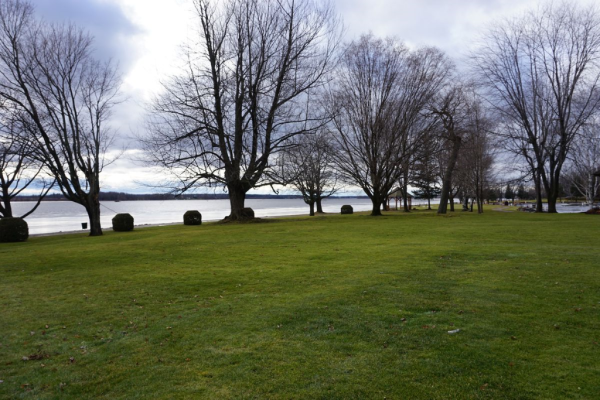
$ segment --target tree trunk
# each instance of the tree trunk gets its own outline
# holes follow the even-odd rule
[[[313,201],[309,201],[309,216],[315,216],[315,202]]]
[[[454,205],[455,206],[454,200],[453,196],[451,199],[450,197],[450,211],[453,212],[455,211]]]
[[[408,168],[404,174],[404,177],[403,181],[404,185],[402,185],[403,204],[404,212],[410,212],[410,210],[408,204]]]
[[[382,215],[381,210],[381,200],[379,196],[375,195],[371,197],[372,205],[372,209],[371,216],[380,216]]]
[[[444,176],[441,196],[440,200],[440,204],[437,213],[440,214],[446,214],[451,187],[453,169],[454,169],[458,156],[460,148],[461,142],[461,137],[455,135],[452,141],[453,145],[451,155]]]
[[[590,173],[589,176],[588,181],[588,185],[587,196],[586,201],[590,207],[591,209],[593,206],[595,195],[595,178],[594,174]]]
[[[548,196],[547,202],[548,200],[548,213],[557,213],[556,203],[557,201],[558,196],[557,193],[548,193],[547,198]]]
[[[546,191],[548,206],[547,213],[557,213],[556,205],[560,192],[560,188],[558,178],[558,173],[551,172],[549,180],[549,183],[547,179],[543,180]]]
[[[227,185],[231,211],[229,216],[227,218],[231,220],[236,221],[246,219],[248,218],[243,215],[243,211],[245,204],[245,200],[246,192],[241,184],[232,183]]]
[[[538,173],[534,174],[534,181],[536,196],[536,213],[542,213],[543,211],[542,194],[541,183],[541,179]]]
[[[8,188],[3,187],[2,200],[3,200],[1,205],[0,203],[0,211],[2,215],[3,218],[8,218],[13,217],[12,210],[11,201],[10,196],[8,192]]]
[[[90,199],[86,207],[86,210],[88,214],[90,228],[90,232],[89,236],[102,236],[103,234],[101,226],[101,222],[100,217],[101,213],[100,209],[99,194],[97,193],[90,193],[89,196]]]
[[[318,197],[316,201],[316,207],[317,205],[316,212],[319,213],[323,213],[322,202],[322,198],[320,197]]]
[[[467,196],[465,196],[463,200],[462,207],[462,211],[468,211],[469,197]]]
[[[431,200],[429,196],[427,200],[428,202],[428,210],[431,210]]]

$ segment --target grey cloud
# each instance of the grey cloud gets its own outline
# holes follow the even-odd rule
[[[126,76],[129,70],[137,60],[140,54],[136,44],[136,38],[144,33],[141,29],[132,22],[116,2],[103,0],[30,0],[34,6],[38,16],[51,23],[73,23],[89,32],[94,38],[95,57],[101,60],[111,60],[118,67],[118,71],[121,76]],[[139,123],[142,113],[136,103],[130,98],[113,109],[112,125],[118,133],[116,146],[125,146],[129,141],[128,136],[130,128]]]
[[[535,7],[537,0],[398,0],[373,0],[369,1],[359,0],[334,0],[337,9],[344,19],[348,34],[346,38],[351,39],[370,31],[379,36],[394,36],[413,46],[435,46],[446,52],[453,57],[460,57],[468,48],[472,41],[477,39],[481,33],[480,28],[482,22],[491,20],[499,15],[512,13],[525,5],[529,7]]]
[[[30,0],[34,6],[38,15],[47,21],[57,23],[73,23],[87,30],[94,38],[94,46],[97,58],[107,60],[111,59],[119,65],[120,72],[124,73],[130,67],[137,57],[134,40],[135,36],[141,33],[141,29],[133,23],[116,3],[99,0]]]

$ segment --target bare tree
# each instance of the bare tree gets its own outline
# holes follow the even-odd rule
[[[596,179],[595,173],[600,165],[600,124],[596,120],[584,126],[580,135],[575,139],[569,165],[568,164],[566,180],[580,192],[585,195],[586,201],[592,208],[595,196],[600,186],[600,180]]]
[[[485,199],[487,190],[492,180],[492,169],[494,161],[494,153],[490,136],[493,130],[493,119],[486,112],[486,110],[478,97],[474,95],[467,117],[467,126],[466,133],[463,139],[461,153],[463,186],[465,193],[469,193],[473,199],[477,202],[477,210],[479,214],[483,213],[483,203]]]
[[[431,134],[425,137],[415,157],[416,161],[412,166],[410,179],[411,185],[417,189],[413,191],[413,196],[418,199],[427,199],[428,205],[428,210],[431,210],[431,199],[438,197],[441,192],[441,188],[439,187],[438,168],[437,156],[439,152],[439,142],[437,135]]]
[[[387,195],[402,174],[402,146],[398,105],[401,94],[402,69],[407,59],[408,50],[402,45],[390,39],[382,40],[369,35],[349,44],[345,50],[332,99],[336,112],[334,120],[339,146],[336,163],[342,175],[348,183],[359,185],[372,201],[372,216],[381,216],[381,206]]]
[[[438,128],[438,122],[426,109],[447,83],[455,68],[445,54],[436,48],[426,47],[410,53],[402,84],[405,85],[398,111],[402,114],[404,129],[397,133],[401,136],[402,148],[403,174],[399,184],[403,194],[403,207],[405,212],[409,212],[408,201],[408,187],[411,182],[422,181],[423,175],[419,177],[414,176],[415,169],[420,169],[422,173],[425,163],[433,159],[439,150],[438,141],[432,138]],[[431,171],[434,166],[427,166]]]
[[[27,190],[36,187],[37,191],[37,200],[29,210],[19,217],[23,219],[35,211],[54,184],[54,180],[46,178],[43,173],[44,165],[35,158],[35,154],[32,144],[27,136],[23,134],[23,129],[18,117],[12,116],[10,110],[2,108],[0,115],[0,218],[14,217],[12,206],[13,199]]]
[[[542,189],[546,190],[549,212],[556,212],[556,203],[559,193],[561,171],[571,149],[573,141],[600,104],[600,19],[597,9],[578,7],[575,2],[550,4],[517,20],[504,22],[490,31],[486,37],[486,43],[473,57],[479,79],[487,89],[488,99],[502,118],[503,124],[499,130],[508,149],[521,157],[527,164],[536,188],[538,213],[542,211]]]
[[[439,150],[433,155],[435,156],[432,160],[439,182],[443,182],[449,167],[453,167],[452,176],[448,191],[448,202],[451,212],[455,212],[455,198],[464,194],[465,190],[466,175],[469,168],[467,159],[463,156],[463,152],[459,150],[455,165],[450,163],[450,159],[453,155],[453,151],[455,147],[454,141],[447,139],[447,132],[442,124],[442,128],[438,134],[437,141]],[[441,195],[441,189],[439,194]],[[461,147],[462,149],[462,140]]]
[[[449,154],[443,167],[442,187],[440,199],[440,203],[438,207],[437,214],[446,214],[449,200],[451,195],[453,180],[453,174],[458,159],[463,137],[466,131],[466,123],[469,105],[464,85],[458,82],[447,88],[446,92],[432,105],[432,113],[438,117],[442,127],[442,138],[450,144]]]
[[[242,219],[246,193],[253,188],[281,183],[273,159],[284,150],[294,136],[318,131],[325,123],[325,114],[309,104],[314,94],[325,82],[328,74],[334,66],[334,56],[340,33],[338,20],[330,4],[309,0],[286,0],[274,2],[267,0],[227,0],[220,4],[216,1],[194,0],[200,30],[198,41],[187,49],[184,72],[165,85],[165,93],[153,103],[149,119],[150,136],[144,140],[150,163],[161,166],[173,176],[175,183],[173,189],[181,193],[199,186],[224,186],[229,194],[232,220]]]
[[[338,167],[348,183],[359,185],[373,202],[372,216],[381,215],[381,205],[394,185],[399,182],[410,162],[408,158],[414,152],[423,132],[420,122],[423,110],[445,80],[449,63],[438,50],[426,49],[411,53],[404,45],[392,39],[383,40],[367,35],[348,45],[345,50],[332,94],[332,103],[336,112],[334,122],[340,148],[337,159]]]
[[[315,216],[315,205],[322,200],[331,196],[341,189],[333,163],[334,154],[331,140],[327,132],[320,132],[316,134],[297,136],[295,143],[283,155],[283,178],[302,194],[304,202],[309,205],[310,216]],[[317,212],[323,212],[322,208]]]
[[[101,235],[99,194],[100,190],[99,177],[105,163],[105,155],[112,138],[105,124],[115,103],[119,82],[115,71],[109,63],[102,63],[94,59],[92,52],[93,41],[90,35],[73,25],[56,25],[34,20],[32,4],[18,0],[5,0],[0,3],[0,96],[26,117],[29,126],[24,127],[28,132],[37,159],[43,161],[46,167],[56,179],[58,186],[66,198],[85,207],[89,218],[91,236]]]

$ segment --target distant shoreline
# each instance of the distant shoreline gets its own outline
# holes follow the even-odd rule
[[[175,200],[179,201],[188,200],[228,200],[228,194],[189,194],[178,196],[170,194],[134,194],[124,193],[108,192],[100,194],[100,201],[118,202],[123,201],[156,201]],[[253,194],[245,196],[247,200],[260,199],[302,199],[302,195],[272,195]],[[63,201],[70,202],[61,194],[52,194],[43,199],[42,202],[58,202]],[[13,202],[29,202],[38,200],[37,196],[18,196],[12,199]],[[328,199],[354,199],[368,199],[367,196],[356,196],[332,196]]]
[[[54,232],[46,233],[30,234],[29,237],[40,237],[53,236],[77,234],[84,234],[90,231],[87,229],[80,229],[82,230],[77,230]],[[179,225],[184,226],[183,222],[169,222],[165,223],[147,224],[134,225],[134,229],[158,227],[167,226],[172,226]],[[305,217],[309,217],[308,214],[290,214],[288,215],[284,215],[260,217],[256,219],[273,219],[282,218]],[[220,223],[224,219],[210,219],[208,220],[202,221],[202,224]],[[334,213],[316,213],[316,216],[331,215],[337,215]],[[112,227],[103,227],[102,232],[113,231]],[[364,213],[369,211],[363,211]]]

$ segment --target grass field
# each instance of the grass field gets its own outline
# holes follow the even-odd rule
[[[508,399],[600,398],[600,218],[593,216],[487,212],[483,215],[458,213],[440,217],[431,212],[393,213],[377,218],[361,215],[282,219],[261,223],[155,227],[124,233],[109,232],[98,238],[73,235],[30,238],[25,244],[0,244],[0,399],[166,399],[185,398],[230,399],[456,399],[479,398]]]

